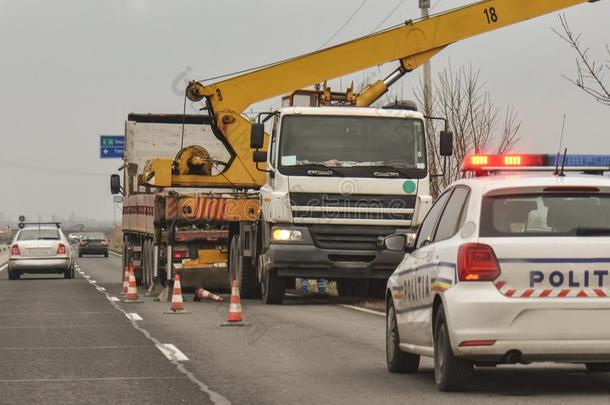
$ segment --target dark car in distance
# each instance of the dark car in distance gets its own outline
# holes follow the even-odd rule
[[[83,233],[80,240],[79,245],[79,257],[83,257],[83,255],[104,255],[104,257],[108,257],[108,242],[105,235],[102,233]]]

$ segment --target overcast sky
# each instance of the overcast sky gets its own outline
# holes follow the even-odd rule
[[[179,91],[185,78],[200,79],[282,59],[318,49],[343,25],[363,0],[176,0],[172,1],[122,0],[0,0],[0,211],[6,215],[75,214],[102,219],[113,219],[113,207],[108,185],[108,175],[121,165],[120,161],[100,161],[98,147],[100,134],[122,134],[127,112],[182,112],[182,97]],[[530,152],[551,152],[556,151],[563,113],[567,114],[566,143],[572,153],[610,153],[610,122],[608,109],[595,103],[561,76],[575,73],[574,54],[550,29],[560,25],[555,14],[452,45],[432,61],[436,73],[450,62],[455,67],[470,65],[479,70],[497,106],[514,106],[522,122],[520,150]],[[329,44],[334,44],[369,33],[388,17],[382,28],[419,16],[416,0],[368,0],[356,15]],[[610,40],[610,0],[603,0],[597,3],[577,6],[565,12],[573,29],[581,33],[594,56],[604,57],[604,43]],[[465,4],[471,1],[432,0],[434,13]],[[399,84],[410,97],[418,80],[417,73],[412,73]],[[267,108],[273,104],[272,99],[258,108]],[[400,3],[395,13],[388,15]]]

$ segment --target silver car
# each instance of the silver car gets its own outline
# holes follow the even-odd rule
[[[8,265],[8,280],[18,280],[23,273],[44,274],[53,273],[63,274],[65,278],[70,279],[74,277],[74,256],[70,243],[58,224],[54,225],[42,224],[28,224],[18,231],[10,246],[10,253]]]

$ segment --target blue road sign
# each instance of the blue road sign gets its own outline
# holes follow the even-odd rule
[[[123,159],[124,153],[125,137],[122,135],[100,135],[100,158],[104,159],[106,158]]]

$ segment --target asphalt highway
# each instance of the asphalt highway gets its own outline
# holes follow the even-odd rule
[[[384,403],[510,403],[525,400],[529,403],[598,403],[607,401],[610,390],[610,374],[587,374],[583,366],[547,364],[532,366],[507,366],[477,370],[473,386],[465,393],[441,394],[435,389],[431,360],[425,359],[417,375],[392,375],[385,368],[384,317],[336,305],[321,299],[289,296],[283,306],[266,306],[255,300],[242,300],[247,327],[221,327],[226,318],[228,303],[192,302],[192,294],[184,294],[186,308],[191,314],[167,315],[169,304],[141,296],[143,303],[127,304],[117,302],[121,286],[120,257],[106,258],[84,258],[79,260],[79,271],[75,280],[26,276],[21,281],[8,281],[5,270],[0,272],[0,403],[13,404],[156,403],[273,404],[306,403],[359,404]]]

